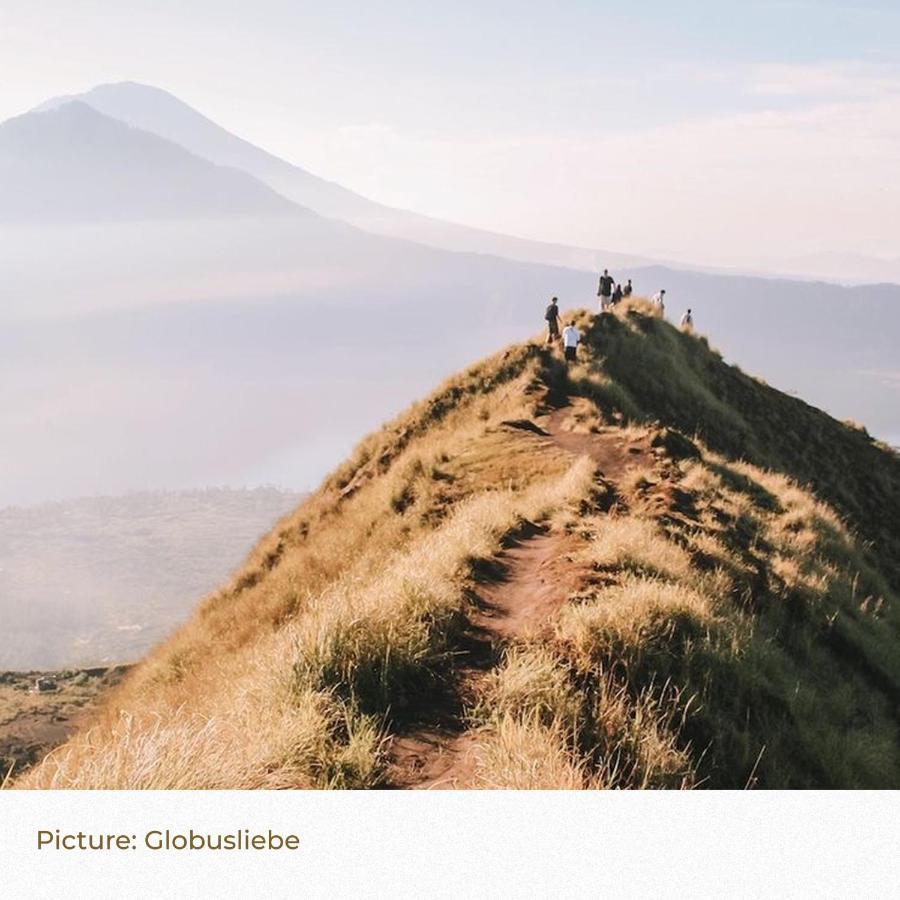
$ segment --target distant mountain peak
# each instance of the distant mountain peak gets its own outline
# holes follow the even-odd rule
[[[0,193],[4,198],[0,221],[13,222],[108,221],[286,215],[300,213],[302,209],[244,171],[219,166],[160,136],[102,112],[81,97],[65,97],[0,124]]]
[[[99,85],[81,94],[55,98],[42,104],[42,108],[77,98],[89,104],[102,113],[165,138],[214,163],[241,169],[258,179],[289,200],[323,215],[381,235],[402,238],[442,249],[487,254],[520,261],[588,270],[605,265],[616,267],[646,265],[650,260],[633,255],[566,246],[508,236],[439,220],[407,210],[391,208],[308,171],[228,131],[167,90],[133,80]]]
[[[169,103],[191,108],[174,94],[162,88],[136,81],[124,80],[125,81],[103,83],[95,86],[84,92],[78,93],[58,95],[51,98],[34,107],[31,111],[40,112],[50,110],[71,102],[81,102],[92,106],[91,101],[99,97],[110,96],[119,96],[133,98],[141,97],[150,99],[163,100]]]

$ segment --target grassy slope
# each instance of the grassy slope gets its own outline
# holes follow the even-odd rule
[[[241,572],[125,681],[91,731],[76,737],[22,779],[22,786],[148,787],[372,786],[384,781],[388,739],[445,681],[451,681],[471,603],[474,566],[497,553],[505,536],[527,518],[566,534],[581,583],[550,628],[511,642],[466,707],[477,745],[475,784],[490,786],[900,786],[898,610],[896,595],[900,462],[861,433],[726,366],[706,344],[642,313],[593,320],[580,316],[589,336],[584,359],[566,378],[557,357],[537,345],[516,346],[464,372],[361,445],[349,460],[258,546]],[[548,413],[561,407],[570,415],[566,427],[590,440],[628,432],[656,443],[656,461],[613,484],[552,440],[501,424],[527,417],[545,425]]]
[[[895,588],[900,587],[900,529],[897,524],[900,496],[897,455],[871,439],[862,429],[842,424],[812,406],[769,387],[733,366],[726,366],[708,343],[677,331],[650,315],[636,318],[637,329],[612,316],[592,321],[588,339],[605,355],[604,369],[619,388],[610,399],[636,420],[656,420],[700,437],[711,449],[783,473],[804,484],[851,518],[863,538],[877,544],[887,572],[892,573]]]

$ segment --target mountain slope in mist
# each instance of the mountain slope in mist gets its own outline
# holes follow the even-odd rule
[[[74,129],[64,147],[100,180],[136,177],[127,191],[104,186],[118,221],[58,224],[66,209],[47,193],[36,216],[57,225],[0,224],[0,391],[0,457],[9,476],[0,489],[0,504],[147,488],[276,482],[305,490],[351,445],[354,434],[377,425],[446,376],[500,344],[532,332],[553,293],[567,306],[593,302],[597,278],[591,272],[522,263],[481,253],[454,253],[369,232],[311,213],[193,217],[177,176],[153,193],[173,198],[179,218],[122,221],[130,212],[123,200],[142,191],[143,169],[129,156],[134,139],[142,149],[158,138],[70,103],[28,119],[79,112],[111,129],[114,139],[97,147],[90,129]],[[731,361],[750,367],[782,389],[799,393],[841,418],[856,418],[878,436],[900,443],[900,377],[892,336],[900,327],[900,288],[886,286],[853,288],[677,271],[661,267],[612,268],[617,278],[633,277],[638,293],[668,287],[670,317],[693,305],[696,324]],[[194,142],[221,161],[257,165],[260,153],[162,92],[126,85],[96,90],[111,111]],[[205,178],[241,175],[162,141],[166,153],[201,166]],[[54,160],[62,151],[55,131],[44,156]],[[273,160],[278,171],[294,171],[287,163]],[[154,177],[167,178],[167,167],[156,167]],[[256,190],[271,190],[247,174]]]
[[[198,609],[193,619],[132,672],[95,721],[20,781],[22,787],[92,788],[488,787],[499,788],[723,787],[897,787],[900,783],[900,736],[895,708],[900,691],[900,537],[900,460],[865,434],[728,366],[706,343],[659,320],[648,303],[635,300],[611,315],[574,315],[585,336],[579,361],[568,366],[542,340],[515,345],[468,369],[369,438],[257,547],[241,571]]]
[[[0,223],[0,280],[2,287],[0,450],[8,477],[0,490],[0,505],[141,489],[277,482],[302,489],[323,473],[330,458],[349,449],[354,433],[373,426],[455,368],[476,357],[523,320],[522,297],[534,291],[540,309],[551,290],[578,292],[589,275],[482,256],[457,254],[365,232],[342,222],[305,212],[244,173],[205,161],[170,142],[104,116],[83,104],[69,103],[8,122],[0,130],[8,156],[21,168],[64,183],[59,191],[44,189],[28,192],[28,222]],[[234,215],[218,215],[228,203]],[[431,349],[440,334],[440,353]]]
[[[388,207],[292,164],[231,133],[165,90],[131,81],[99,85],[84,93],[46,100],[38,109],[51,109],[74,99],[86,103],[104,114],[163,137],[212,162],[245,170],[298,204],[374,232],[409,239],[445,249],[493,254],[519,260],[593,270],[606,266],[629,268],[658,264],[643,256],[518,238],[439,220],[413,212]],[[730,273],[727,269],[693,264],[674,264],[675,268],[692,271],[753,276],[765,274],[809,280],[821,279],[841,284],[900,282],[900,260],[876,259],[853,253],[824,253],[804,257],[773,259],[751,271]]]
[[[395,209],[373,201],[283,160],[224,129],[171,94],[158,88],[132,82],[99,85],[83,94],[49,100],[38,109],[52,108],[72,99],[88,104],[104,114],[166,138],[217,164],[238,168],[250,173],[284,196],[325,216],[336,218],[372,232],[419,242],[447,250],[492,254],[522,261],[592,270],[599,265],[639,265],[647,261],[637,256],[522,239],[447,222],[405,210]]]
[[[215,165],[162,138],[103,115],[85,103],[70,102],[48,111],[27,113],[0,124],[0,223],[94,222],[157,219],[202,218],[297,215],[304,212],[245,172]]]

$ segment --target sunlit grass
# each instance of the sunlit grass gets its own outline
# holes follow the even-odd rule
[[[566,601],[551,624],[495,646],[491,665],[460,692],[461,717],[472,732],[475,786],[498,788],[900,787],[900,744],[895,706],[900,684],[900,624],[896,591],[898,462],[862,435],[726,366],[704,340],[677,332],[636,299],[609,316],[574,315],[588,337],[578,365],[566,369],[552,352],[532,343],[512,348],[466,371],[365,441],[311,497],[259,544],[235,578],[201,607],[190,623],[154,652],[111,697],[100,717],[18,782],[24,787],[373,787],[388,777],[390,743],[412,708],[423,714],[435,689],[453,689],[473,613],[474,570],[498,555],[506,538],[533,522],[566,537],[565,565]],[[621,465],[614,483],[540,431],[514,427],[524,418],[548,425],[550,414],[578,441],[644,442],[639,464]]]

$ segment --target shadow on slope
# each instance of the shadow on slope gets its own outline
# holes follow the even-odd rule
[[[851,423],[841,423],[815,407],[772,388],[734,366],[727,365],[705,339],[686,334],[655,317],[634,313],[622,317],[609,315],[593,318],[585,336],[597,355],[597,367],[611,379],[611,383],[584,382],[582,389],[595,395],[607,409],[620,411],[628,419],[641,422],[659,422],[698,437],[714,451],[786,474],[805,485],[849,517],[864,540],[877,542],[881,556],[888,562],[894,587],[900,585],[900,485],[897,454]]]

